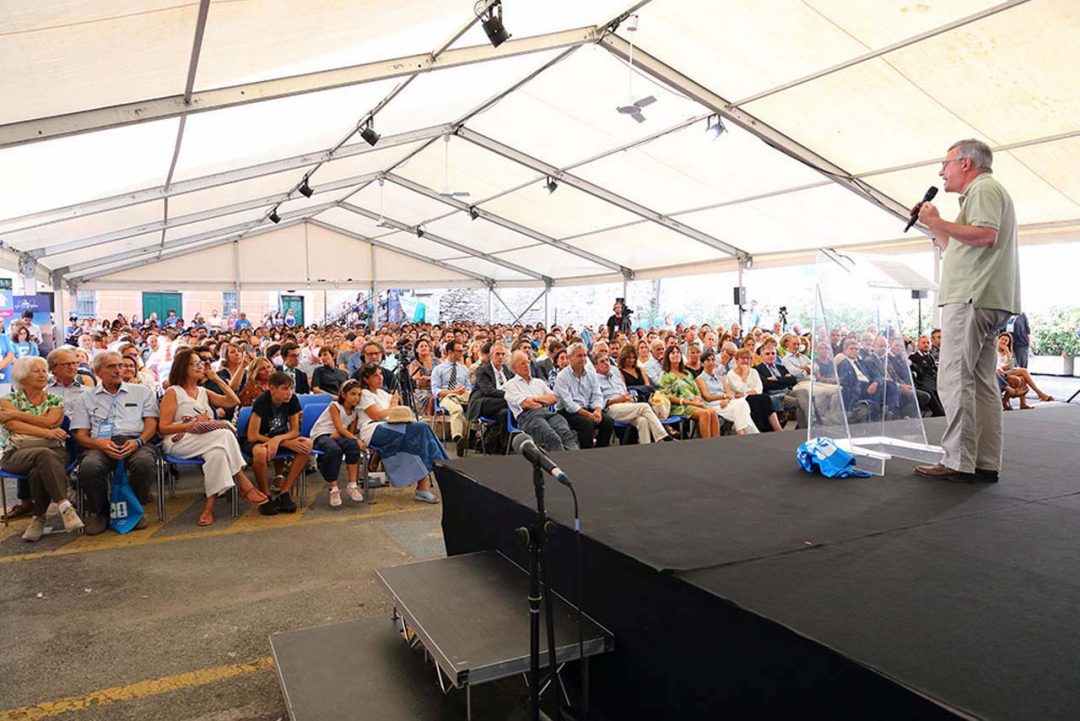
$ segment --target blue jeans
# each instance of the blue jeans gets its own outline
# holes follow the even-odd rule
[[[362,453],[359,444],[353,439],[344,437],[334,438],[327,433],[316,438],[313,443],[314,448],[324,454],[318,459],[318,465],[321,473],[327,482],[337,482],[343,458],[347,465],[358,464]]]

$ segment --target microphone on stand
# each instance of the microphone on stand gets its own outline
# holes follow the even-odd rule
[[[538,466],[556,480],[565,485],[570,486],[570,482],[566,475],[544,451],[538,447],[532,438],[527,433],[520,433],[514,439],[512,443],[513,450],[521,455],[535,466]]]
[[[914,225],[918,218],[919,213],[923,205],[933,199],[938,192],[938,188],[935,186],[930,186],[920,202],[912,210],[909,220],[904,229],[905,233]]]

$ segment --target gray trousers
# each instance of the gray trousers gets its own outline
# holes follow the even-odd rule
[[[107,456],[99,450],[89,450],[83,454],[79,468],[79,484],[86,498],[86,510],[88,514],[108,514],[109,477],[119,462]],[[157,472],[157,451],[151,446],[143,445],[124,460],[129,483],[141,502],[146,505],[151,485],[156,482]],[[122,436],[113,436],[114,442],[121,445],[132,437]]]
[[[942,440],[945,455],[942,463],[948,468],[963,472],[972,472],[976,469],[1000,470],[1003,446],[1003,419],[1000,392],[995,375],[997,362],[996,337],[1011,315],[1003,310],[978,308],[969,303],[949,303],[942,307],[942,336],[937,388],[946,417],[946,427]]]
[[[44,517],[51,501],[61,501],[67,498],[67,476],[65,466],[69,460],[67,451],[62,445],[54,448],[40,447],[7,451],[3,457],[2,468],[6,471],[28,475],[29,493],[28,497],[33,499],[34,516]]]
[[[546,451],[571,450],[579,449],[578,435],[570,427],[566,420],[558,413],[545,409],[524,410],[515,420],[517,427],[532,437],[537,444]]]

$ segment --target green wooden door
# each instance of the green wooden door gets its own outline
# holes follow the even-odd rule
[[[176,312],[177,317],[183,318],[182,293],[153,293],[143,292],[142,297],[142,316],[144,320],[148,319],[151,313],[157,313],[159,327],[164,327],[164,323],[170,309]]]
[[[304,299],[302,295],[280,295],[280,310],[283,315],[289,310],[292,309],[296,322],[296,327],[302,327],[304,324]]]

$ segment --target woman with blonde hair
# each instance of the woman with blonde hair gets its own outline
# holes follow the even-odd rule
[[[251,406],[258,397],[269,389],[269,380],[275,369],[271,362],[264,357],[254,359],[247,372],[247,382],[239,394],[240,405],[244,407]]]

